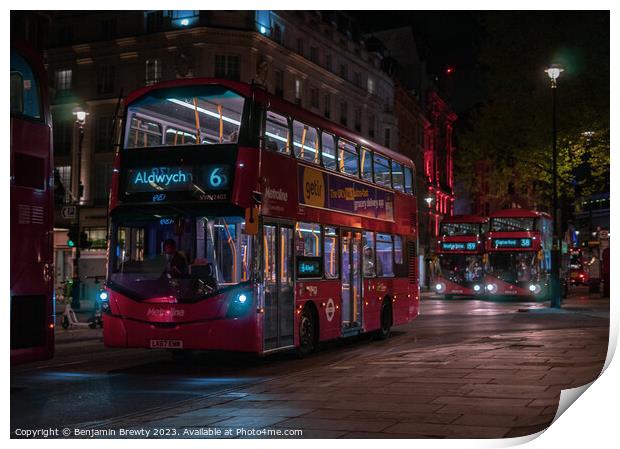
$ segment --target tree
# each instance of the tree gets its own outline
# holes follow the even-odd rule
[[[455,161],[459,180],[476,196],[485,182],[491,185],[487,197],[492,204],[502,207],[518,196],[524,206],[548,208],[551,196],[551,85],[544,69],[551,63],[561,64],[565,70],[558,81],[557,99],[558,111],[558,167],[560,195],[568,199],[609,189],[609,12],[488,12],[479,17],[487,35],[478,53],[480,67],[484,81],[486,100],[470,113],[469,125],[458,134],[460,150]],[[485,161],[486,171],[479,172],[480,161]]]

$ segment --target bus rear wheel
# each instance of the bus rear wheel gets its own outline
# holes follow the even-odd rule
[[[305,356],[315,351],[317,346],[317,329],[315,317],[309,307],[304,307],[299,320],[299,346],[297,351],[300,356]]]
[[[378,340],[383,340],[387,339],[390,335],[391,331],[392,319],[392,307],[390,302],[384,304],[381,310],[380,321],[380,328],[375,334],[375,338]]]

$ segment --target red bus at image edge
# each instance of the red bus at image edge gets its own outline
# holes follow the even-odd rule
[[[326,120],[251,85],[227,80],[194,79],[166,82],[137,91],[125,99],[123,127],[114,170],[110,203],[111,225],[108,265],[107,296],[104,306],[104,338],[105,346],[226,350],[262,353],[296,348],[303,353],[311,352],[322,341],[368,332],[384,339],[392,326],[406,323],[419,314],[419,292],[416,268],[416,239],[417,215],[412,162],[401,155],[362,138]],[[162,254],[164,242],[170,242],[167,256]]]
[[[11,216],[10,281],[11,296],[10,325],[11,365],[52,358],[54,351],[53,247],[53,171],[51,119],[44,67],[40,56],[25,43],[11,42],[10,91],[11,112],[10,125],[11,142],[10,161],[11,184],[10,189]]]

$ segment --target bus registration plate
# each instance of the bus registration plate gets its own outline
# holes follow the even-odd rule
[[[183,347],[183,341],[181,340],[150,340],[150,347],[152,348],[175,349],[182,349]]]

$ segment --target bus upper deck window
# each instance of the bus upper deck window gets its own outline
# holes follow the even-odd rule
[[[404,174],[402,165],[392,160],[392,171],[393,189],[403,192],[404,190]]]
[[[272,111],[267,111],[265,135],[264,144],[264,148],[271,151],[288,154],[290,153],[290,140],[288,120],[287,118]]]
[[[20,54],[13,50],[11,51],[10,72],[10,101],[11,113],[22,114],[29,117],[36,118],[41,118],[41,103],[38,82],[30,65]]]
[[[361,151],[361,159],[360,164],[361,174],[361,178],[372,183],[373,179],[372,168],[373,161],[372,156],[372,152],[362,146]]]
[[[326,132],[322,132],[322,159],[324,167],[333,170],[337,170],[337,157],[335,147],[334,136],[331,134]]]
[[[349,174],[357,177],[359,171],[358,164],[359,164],[357,147],[352,143],[344,139],[340,138],[338,140],[338,156],[339,170],[343,173]]]
[[[392,186],[391,182],[390,163],[389,159],[386,158],[375,153],[374,156],[374,175],[375,183],[383,186],[390,187]]]
[[[320,163],[319,154],[320,156],[320,149],[318,135],[316,128],[309,126],[295,120],[293,124],[294,148],[296,157],[318,164]]]
[[[405,192],[408,193],[412,194],[414,193],[413,180],[413,172],[411,168],[409,167],[404,167],[405,183],[404,182]]]

